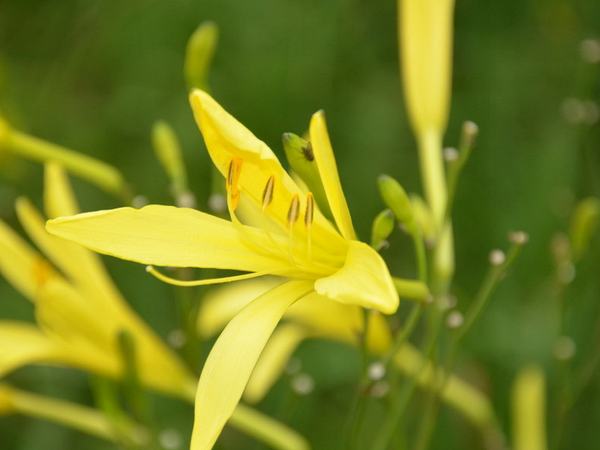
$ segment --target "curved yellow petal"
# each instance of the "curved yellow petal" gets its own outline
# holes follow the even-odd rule
[[[243,395],[244,400],[250,403],[256,403],[262,400],[269,390],[275,383],[283,373],[290,358],[301,342],[307,338],[310,334],[305,327],[291,323],[281,325],[275,330],[261,354]]]
[[[196,399],[194,427],[191,446],[191,450],[207,450],[212,448],[226,422],[233,412],[241,397],[253,369],[268,339],[287,308],[297,300],[312,290],[312,283],[305,281],[290,281],[271,290],[250,303],[229,323],[215,344],[207,360],[200,378]]]
[[[350,240],[356,238],[349,210],[342,188],[333,151],[331,145],[326,125],[324,111],[319,111],[312,116],[310,124],[310,139],[320,175],[330,208],[340,232],[345,238]]]
[[[207,148],[213,162],[224,177],[228,176],[230,162],[239,157],[242,161],[238,183],[240,189],[257,208],[262,207],[262,197],[266,184],[271,176],[275,176],[272,202],[269,206],[268,215],[281,230],[287,230],[287,214],[294,196],[300,196],[300,210],[306,209],[305,194],[284,169],[272,150],[225,110],[208,94],[200,90],[193,90],[190,96],[190,101],[196,121],[202,133]],[[318,240],[324,231],[329,235],[322,241],[336,241],[336,235],[332,227],[319,211],[314,211],[313,236]]]
[[[70,184],[65,170],[58,162],[47,162],[44,167],[44,202],[45,212],[48,218],[52,219],[57,217],[73,215],[80,213],[79,207]]]
[[[35,326],[30,324],[13,321],[0,321],[0,377],[23,366],[34,363],[45,362],[54,362],[62,360],[62,349]]]
[[[71,217],[58,218],[47,222],[46,229],[52,234],[72,241],[98,252],[141,263],[162,266],[185,267],[199,267],[241,270],[255,272],[268,271],[281,266],[281,260],[246,245],[238,232],[231,222],[191,209],[168,206],[150,205],[138,210],[131,208],[125,208],[81,214]]]
[[[207,294],[203,296],[197,322],[197,328],[199,335],[206,339],[220,332],[233,317],[248,304],[253,300],[278,285],[285,281],[284,279],[273,277],[262,277],[253,279],[240,281],[212,288]]]
[[[276,449],[281,450],[310,450],[310,446],[307,440],[301,435],[282,423],[257,410],[242,404],[238,404],[228,423],[234,426],[238,429]]]
[[[397,310],[399,303],[399,298],[391,277],[385,263],[379,254],[369,246],[359,241],[350,241],[347,258],[344,267],[329,277],[318,279],[315,283],[315,291],[320,294],[339,302],[373,308],[386,314],[392,314]]]
[[[16,203],[16,208],[19,219],[23,227],[34,242],[70,281],[78,285],[79,289],[85,289],[91,294],[98,293],[94,297],[97,301],[96,306],[108,308],[111,298],[121,297],[107,273],[98,255],[76,244],[51,235],[45,230],[45,219],[27,198],[19,198]],[[41,267],[36,267],[38,279]],[[38,280],[38,284],[44,281]]]

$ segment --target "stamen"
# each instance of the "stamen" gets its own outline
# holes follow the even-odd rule
[[[266,217],[266,211],[268,207],[272,202],[274,194],[275,176],[271,175],[267,182],[263,191],[262,200],[262,205],[261,224],[264,231],[269,240],[273,246],[281,251],[285,251],[282,247],[274,238],[271,233],[267,224]]]
[[[268,180],[265,186],[262,197],[262,207],[263,213],[267,208],[272,202],[274,190],[274,182],[275,180],[273,174]]]
[[[228,176],[226,182],[226,186],[228,194],[228,198],[231,203],[231,207],[234,211],[236,209],[239,201],[240,193],[238,187],[238,183],[242,164],[243,160],[240,158],[234,158],[230,163],[229,167]]]
[[[288,211],[287,218],[287,222],[289,234],[288,244],[289,246],[289,261],[294,267],[298,268],[294,260],[293,253],[294,242],[293,239],[293,228],[299,217],[300,200],[298,194],[294,194]]]
[[[298,194],[294,194],[288,211],[287,218],[287,224],[289,229],[291,230],[297,221],[299,217],[299,212],[300,202]]]
[[[223,283],[241,280],[254,278],[271,274],[277,274],[277,270],[262,272],[252,272],[239,275],[217,278],[187,281],[179,280],[172,278],[157,271],[153,266],[150,265],[146,267],[146,271],[158,279],[169,284],[185,287],[190,287]]]
[[[304,220],[307,231],[307,256],[308,260],[312,265],[312,248],[311,229],[314,217],[314,198],[313,193],[309,192],[306,198],[306,208]]]

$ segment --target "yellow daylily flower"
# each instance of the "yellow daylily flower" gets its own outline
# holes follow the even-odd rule
[[[124,371],[123,354],[119,342],[119,333],[128,332],[134,339],[139,376],[142,383],[149,388],[185,399],[193,398],[196,378],[183,363],[154,333],[127,304],[107,273],[98,255],[72,243],[48,234],[45,230],[45,219],[28,200],[22,198],[17,201],[17,213],[21,223],[31,238],[45,254],[48,260],[38,253],[7,225],[0,221],[0,272],[26,297],[35,303],[38,326],[22,322],[12,321],[0,321],[0,376],[24,365],[35,363],[45,363],[66,365],[118,379]],[[77,206],[65,174],[60,165],[51,163],[46,166],[45,206],[48,217],[77,213]]]
[[[201,281],[194,284],[206,284],[270,275],[286,277],[288,281],[259,296],[239,312],[224,330],[207,359],[199,384],[196,399],[196,415],[192,446],[195,450],[211,448],[239,400],[261,351],[284,312],[294,303],[314,291],[336,302],[372,308],[387,314],[397,311],[399,299],[387,267],[377,252],[356,239],[347,204],[341,186],[323,112],[313,115],[310,125],[310,139],[314,157],[335,224],[328,221],[320,212],[311,193],[305,191],[290,177],[272,151],[203,91],[194,90],[190,98],[193,111],[214,164],[226,179],[228,204],[231,221],[225,220],[191,209],[152,205],[139,210],[127,208],[89,213],[48,221],[48,232],[103,253],[146,264],[181,267],[199,267],[240,270],[249,273],[237,276]],[[235,211],[240,201],[250,206],[261,219],[259,226],[243,224]],[[167,279],[152,269],[160,278]]]

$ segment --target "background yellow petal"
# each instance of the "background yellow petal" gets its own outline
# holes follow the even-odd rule
[[[13,321],[0,321],[0,377],[23,366],[33,363],[46,362],[53,362],[61,359],[62,349],[51,340],[35,326],[30,324]]]
[[[45,219],[27,198],[18,198],[16,205],[17,213],[22,225],[32,240],[69,280],[80,288],[88,291],[97,301],[97,307],[110,309],[112,297],[121,297],[106,271],[98,255],[78,245],[63,239],[50,235],[45,228]],[[62,200],[56,199],[56,203]],[[93,300],[88,297],[88,301]]]
[[[399,306],[399,298],[386,265],[380,255],[367,245],[358,241],[350,241],[348,253],[344,267],[331,276],[319,279],[315,282],[315,291],[331,299],[344,303],[353,304],[373,308],[386,314],[393,314]]]
[[[52,234],[75,242],[98,252],[141,263],[162,266],[185,267],[202,267],[251,271],[267,271],[281,266],[281,261],[246,245],[231,222],[191,209],[168,206],[152,205],[139,209],[125,208],[81,214],[72,217],[58,218],[48,222],[46,228]]]
[[[310,332],[303,326],[290,323],[278,326],[265,347],[258,361],[246,388],[243,395],[244,400],[250,403],[256,403],[262,400],[267,393],[283,373],[289,360],[301,342],[310,336]]]
[[[310,139],[312,146],[314,155],[329,204],[330,208],[340,232],[347,239],[356,239],[349,210],[342,188],[333,151],[331,145],[326,125],[324,113],[322,110],[313,115],[310,124]]]
[[[0,220],[0,271],[5,278],[20,292],[31,301],[33,301],[35,292],[40,280],[36,279],[36,271],[44,264],[42,256],[38,253],[29,245],[9,226]],[[51,268],[47,264],[46,267]]]
[[[192,436],[192,450],[207,450],[212,448],[226,422],[231,415],[240,399],[253,369],[267,341],[286,309],[299,298],[307,294],[312,288],[312,283],[304,281],[289,281],[264,294],[246,306],[227,326],[213,347],[204,367],[199,383],[196,399],[194,428]]]
[[[68,180],[67,174],[61,165],[55,162],[47,162],[44,167],[44,202],[45,212],[48,218],[52,219],[61,216],[65,216],[74,215],[80,212],[79,208],[72,189]]]
[[[273,277],[262,277],[257,279],[244,280],[212,288],[207,294],[203,296],[197,322],[197,328],[199,335],[204,338],[208,338],[220,332],[233,317],[250,302],[276,286],[284,282],[284,279]]]

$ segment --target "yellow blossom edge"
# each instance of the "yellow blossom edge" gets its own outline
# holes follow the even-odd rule
[[[229,422],[241,431],[243,431],[278,450],[310,450],[310,446],[307,440],[301,435],[280,422],[254,409],[242,404],[238,404]]]
[[[74,216],[54,219],[47,222],[46,229],[52,234],[77,243],[97,252],[145,264],[178,267],[200,267],[249,271],[262,271],[272,269],[280,265],[280,261],[254,251],[245,244],[231,222],[196,210],[158,205],[150,205],[138,210],[127,207],[81,214]]]
[[[341,234],[347,239],[356,239],[349,210],[341,185],[334,155],[326,126],[325,115],[323,111],[319,111],[312,116],[309,132],[314,155],[330,208]]]
[[[230,321],[211,350],[201,375],[196,396],[194,425],[191,450],[208,450],[212,448],[226,422],[233,412],[240,399],[258,359],[268,339],[284,313],[295,301],[312,291],[312,283],[305,281],[289,281],[269,291],[251,302]]]

